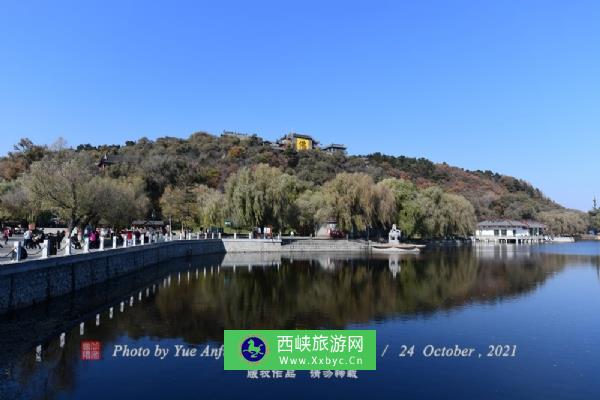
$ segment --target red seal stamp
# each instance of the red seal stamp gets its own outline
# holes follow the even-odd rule
[[[80,342],[80,356],[81,360],[101,360],[101,342],[99,341],[88,340],[84,340]]]

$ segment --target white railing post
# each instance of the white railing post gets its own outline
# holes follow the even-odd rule
[[[237,239],[237,232],[234,232],[234,237],[233,235],[234,239]]]
[[[101,234],[99,240],[100,240],[99,245],[99,250],[102,251],[103,251],[105,246],[104,245],[104,238]]]
[[[252,239],[252,234],[250,231],[248,234],[248,239]]]
[[[206,231],[204,234],[204,239],[207,239],[208,236]]]
[[[48,258],[49,251],[48,253],[49,240],[47,239],[46,238],[43,242],[43,246],[41,256],[42,259]]]
[[[211,239],[214,239],[214,232],[212,232],[211,235]]]
[[[127,244],[128,238],[127,240],[127,236],[126,234],[123,238],[123,248],[129,247],[128,246],[128,242]]]
[[[112,240],[112,248],[115,249],[117,248],[117,236],[115,235],[113,235]]]
[[[89,238],[85,238],[84,245],[83,253],[84,251],[84,253],[88,253],[89,251]]]
[[[14,244],[15,260],[17,262],[21,260],[21,243],[20,241],[16,241]]]
[[[218,239],[221,239],[221,232],[218,232]]]
[[[65,251],[64,255],[67,256],[71,255],[71,238],[69,237],[65,246]]]
[[[136,238],[135,234],[132,234],[132,246],[136,246]]]
[[[141,234],[143,235],[140,235],[140,244],[143,245],[145,244],[145,235]]]

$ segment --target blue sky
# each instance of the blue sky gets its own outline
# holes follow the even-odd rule
[[[61,135],[71,144],[123,143],[143,136],[154,138],[167,135],[185,137],[199,129],[219,134],[223,129],[256,133],[271,140],[291,130],[312,134],[323,142],[345,142],[353,155],[374,152],[422,157],[470,169],[488,169],[526,179],[565,206],[588,210],[593,196],[600,195],[598,175],[600,139],[600,2],[590,1],[321,1],[83,1],[3,1],[0,5],[0,154],[5,154],[20,137],[28,137],[37,143],[51,143]]]

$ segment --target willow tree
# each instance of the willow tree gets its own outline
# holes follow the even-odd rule
[[[418,230],[421,235],[427,237],[468,236],[474,232],[476,220],[474,208],[470,202],[460,195],[445,193],[439,187],[430,187],[423,190],[418,198],[418,202],[420,209],[420,218],[418,226]]]
[[[201,185],[197,188],[196,195],[198,219],[201,225],[206,228],[213,226],[221,226],[224,220],[225,212],[224,195],[219,191],[204,185]]]
[[[326,220],[329,216],[326,207],[324,207],[325,202],[323,193],[319,190],[311,190],[309,189],[300,194],[296,200],[295,204],[297,211],[297,227],[301,233],[307,234],[312,233],[316,234],[317,231],[320,224],[326,222]]]
[[[588,225],[588,223],[585,218],[585,214],[579,211],[573,210],[553,210],[539,213],[538,218],[540,221],[547,225],[546,231],[554,235],[573,235],[583,233],[585,232]]]
[[[377,186],[369,175],[362,173],[339,173],[333,180],[326,182],[323,188],[324,200],[326,211],[331,218],[335,219],[339,228],[345,230],[356,231],[365,230],[368,226],[388,224],[392,219],[394,208],[394,200],[393,193],[383,185]]]
[[[445,206],[447,222],[446,225],[446,235],[466,237],[471,235],[474,233],[476,225],[476,219],[475,210],[472,204],[467,199],[460,195],[449,193],[444,193]]]
[[[393,217],[393,221],[402,231],[404,236],[411,237],[417,232],[421,216],[421,208],[419,204],[419,191],[413,183],[407,180],[394,178],[386,178],[378,184],[384,186],[391,190],[394,196],[395,204],[395,213]]]
[[[281,229],[292,224],[296,213],[294,206],[295,201],[300,192],[304,189],[305,184],[293,176],[283,173],[278,169],[262,163],[253,168],[242,168],[230,176],[225,185],[225,199],[235,223],[240,226],[259,226],[272,225]]]

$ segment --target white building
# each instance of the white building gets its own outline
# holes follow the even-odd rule
[[[544,233],[546,226],[540,222],[534,221],[502,220],[486,220],[478,223],[475,238],[478,241],[501,243],[527,243],[540,242],[545,240]]]

